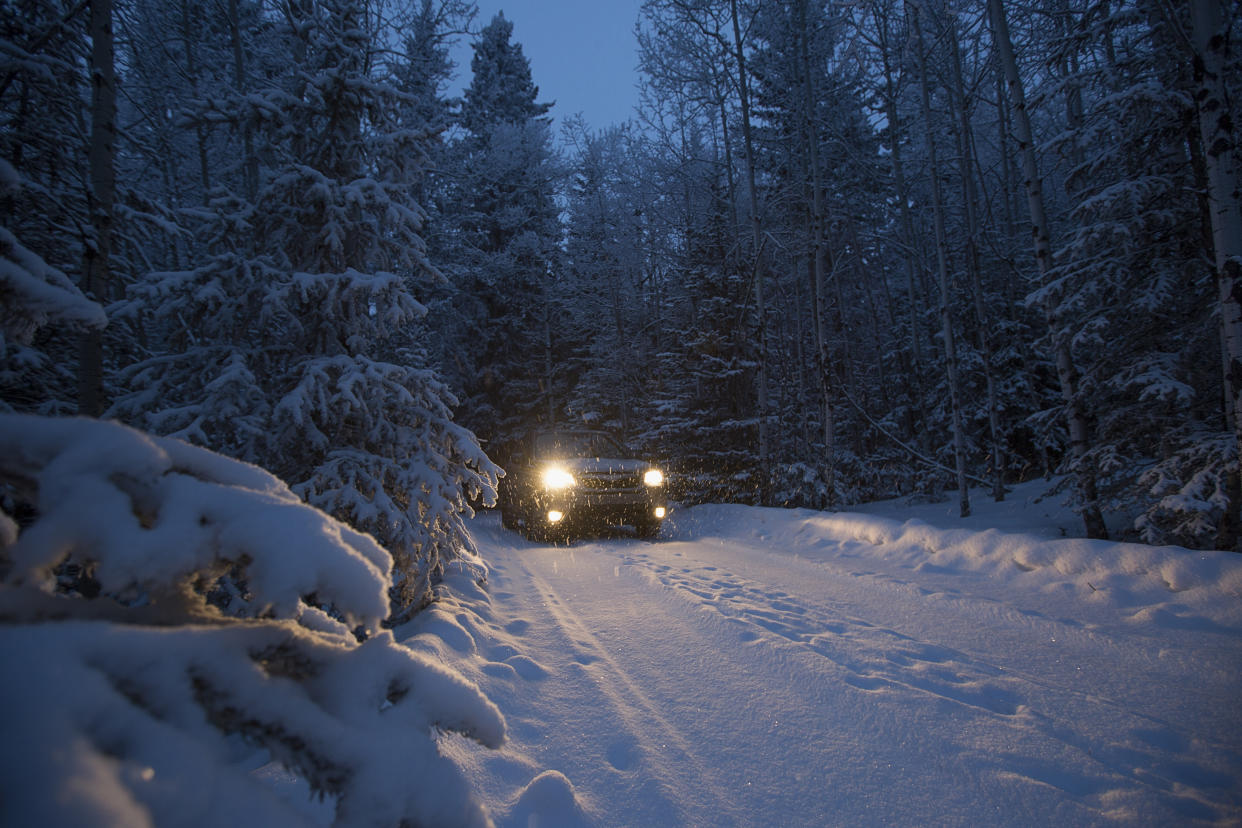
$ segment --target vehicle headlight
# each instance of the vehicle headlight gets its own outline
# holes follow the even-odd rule
[[[655,487],[664,484],[664,476],[661,470],[652,468],[645,472],[643,479],[644,483],[648,486]]]
[[[574,486],[576,482],[572,474],[563,468],[555,467],[551,467],[544,470],[542,477],[542,481],[545,488],[550,489],[564,489]]]

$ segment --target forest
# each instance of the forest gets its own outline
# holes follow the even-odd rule
[[[271,469],[305,501],[372,535],[396,557],[398,606],[417,606],[442,562],[471,544],[461,516],[489,501],[510,441],[532,428],[579,423],[611,430],[669,467],[676,499],[838,509],[881,498],[950,499],[968,513],[970,486],[1002,499],[1007,485],[1046,476],[1083,517],[1083,534],[1207,548],[1238,548],[1242,424],[1242,177],[1237,144],[1239,7],[1225,0],[1037,0],[952,3],[941,0],[646,0],[636,24],[642,103],[629,122],[598,129],[544,101],[508,18],[481,19],[467,0],[2,0],[0,43],[0,411],[103,417]],[[469,66],[453,66],[449,47],[466,39],[474,50]]]

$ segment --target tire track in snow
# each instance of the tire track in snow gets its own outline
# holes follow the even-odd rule
[[[622,738],[613,739],[606,752],[606,759],[616,771],[626,772],[643,763],[661,769],[660,785],[667,790],[669,806],[676,804],[688,789],[702,789],[709,799],[721,804],[719,825],[732,824],[724,815],[735,810],[728,790],[714,782],[711,770],[701,759],[696,746],[661,712],[660,708],[611,653],[606,645],[576,616],[560,593],[525,560],[519,564],[523,574],[536,589],[548,612],[565,637],[576,649],[571,659],[596,685],[602,699],[609,703],[628,731]],[[689,814],[678,814],[673,823],[689,824],[693,821]]]

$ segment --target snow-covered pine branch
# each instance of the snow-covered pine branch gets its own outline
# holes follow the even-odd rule
[[[0,690],[0,728],[5,734],[0,777],[0,820],[7,824],[90,824],[108,826],[171,824],[190,810],[203,825],[294,824],[298,814],[236,765],[244,744],[256,745],[306,779],[316,793],[336,797],[336,825],[353,826],[412,824],[485,825],[490,821],[457,768],[435,746],[438,731],[456,731],[493,748],[504,742],[504,718],[473,684],[438,663],[396,644],[390,632],[375,632],[388,609],[389,556],[375,541],[305,504],[280,481],[263,470],[180,442],[100,421],[0,414],[0,646],[7,672]],[[226,614],[207,602],[205,592],[226,571],[243,592],[243,606],[230,605]],[[309,600],[374,633],[361,644],[349,629]],[[56,578],[71,566],[80,574],[72,585]]]
[[[44,373],[62,370],[40,349],[32,346],[36,333],[44,327],[54,326],[69,330],[101,329],[108,323],[103,308],[85,296],[66,274],[47,263],[40,255],[26,247],[8,227],[0,225],[0,411],[23,407],[18,399],[30,395],[30,386],[42,384],[36,380]],[[23,184],[20,174],[7,162],[0,157],[0,198],[17,192]]]
[[[0,227],[0,309],[0,334],[22,344],[29,344],[36,330],[51,322],[88,328],[103,328],[107,321],[103,309],[85,296],[64,274],[48,265],[36,254],[24,247],[8,229]]]

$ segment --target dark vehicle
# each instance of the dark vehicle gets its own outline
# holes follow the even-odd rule
[[[604,431],[568,430],[533,435],[511,452],[499,490],[499,506],[504,527],[522,531],[528,537],[542,539],[566,539],[576,532],[598,531],[604,527],[629,525],[641,539],[655,537],[667,512],[664,474],[655,465],[634,458]]]

